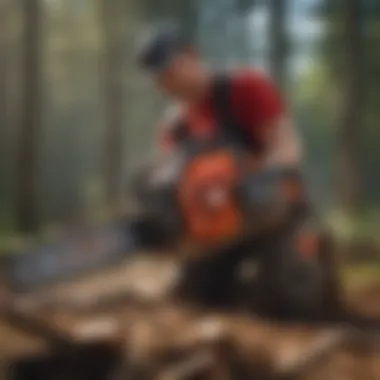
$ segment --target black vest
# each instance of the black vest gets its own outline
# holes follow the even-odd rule
[[[218,136],[220,140],[236,146],[242,149],[247,150],[255,154],[259,154],[263,149],[262,144],[255,140],[250,132],[251,126],[243,125],[238,119],[236,112],[233,108],[231,97],[231,78],[226,74],[219,74],[215,76],[212,96],[215,113],[215,117],[217,125]],[[179,120],[174,129],[174,141],[179,145],[188,144],[191,140],[191,135],[186,120]]]

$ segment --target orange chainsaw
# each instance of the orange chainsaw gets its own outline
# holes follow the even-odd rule
[[[294,210],[294,206],[302,203],[303,191],[298,173],[294,169],[281,168],[259,171],[256,163],[251,156],[235,148],[223,146],[208,146],[173,153],[146,168],[140,170],[132,186],[133,201],[137,208],[137,212],[101,226],[94,227],[54,243],[41,247],[29,252],[11,257],[9,264],[10,281],[16,289],[23,290],[79,275],[111,265],[115,265],[129,256],[140,251],[167,249],[202,251],[213,250],[223,244],[234,244],[246,238],[254,237],[287,221]]]

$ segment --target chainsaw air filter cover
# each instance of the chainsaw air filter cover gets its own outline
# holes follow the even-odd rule
[[[295,206],[303,199],[303,191],[299,174],[296,169],[283,167],[266,168],[260,171],[250,155],[245,155],[239,151],[226,147],[201,153],[189,160],[184,168],[178,189],[179,201],[182,212],[188,239],[204,246],[215,246],[225,243],[233,242],[246,236],[255,236],[277,227],[290,219]]]
[[[203,245],[213,246],[236,237],[243,229],[244,221],[236,191],[240,178],[238,161],[229,149],[220,149],[213,151],[202,153],[189,160],[182,174],[178,189],[179,200],[186,228],[187,239]]]

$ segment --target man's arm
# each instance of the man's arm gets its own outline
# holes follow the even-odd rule
[[[300,164],[302,157],[302,148],[300,139],[293,123],[286,115],[277,119],[271,124],[264,127],[268,134],[266,137],[267,142],[263,159],[263,163],[270,165],[275,165],[279,164],[295,166]]]

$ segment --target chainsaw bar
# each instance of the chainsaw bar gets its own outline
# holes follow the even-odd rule
[[[62,240],[44,245],[30,251],[11,256],[6,264],[8,268],[7,272],[7,283],[14,292],[29,292],[46,285],[55,284],[119,264],[132,254],[137,248],[137,243],[133,236],[132,229],[125,221],[119,221],[96,227],[92,227],[62,239]]]

